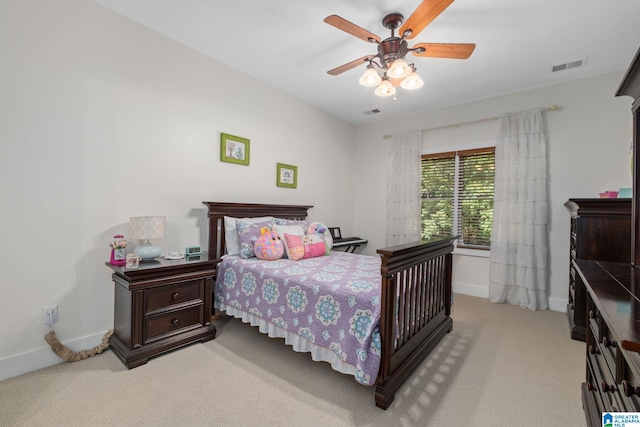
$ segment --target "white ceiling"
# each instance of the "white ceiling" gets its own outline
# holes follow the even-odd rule
[[[640,44],[640,0],[456,0],[414,39],[409,41],[409,47],[418,42],[449,43],[476,43],[476,49],[468,60],[411,57],[425,83],[423,87],[412,92],[399,88],[396,100],[374,96],[373,89],[360,86],[357,81],[367,67],[363,65],[336,76],[328,75],[327,71],[363,56],[376,53],[376,46],[322,22],[325,17],[335,14],[385,39],[392,34],[380,22],[387,13],[400,12],[407,19],[419,4],[418,0],[92,0],[100,4],[299,99],[354,124],[362,124],[467,101],[609,72],[627,69]],[[552,66],[579,60],[586,61],[583,67],[551,73]],[[374,109],[382,110],[377,114],[364,114]]]

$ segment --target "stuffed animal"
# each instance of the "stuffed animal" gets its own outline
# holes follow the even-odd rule
[[[267,227],[263,227],[261,230],[261,235],[259,236],[254,244],[254,251],[257,258],[264,260],[276,260],[282,258],[284,251],[284,244],[274,229]]]
[[[328,229],[325,225],[319,222],[314,222],[309,225],[306,234],[311,235],[317,234],[322,236],[325,242],[326,246],[326,254],[329,255],[333,244],[333,240],[331,234]]]

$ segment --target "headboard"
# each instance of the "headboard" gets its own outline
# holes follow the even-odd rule
[[[251,204],[247,203],[205,202],[202,203],[207,206],[208,210],[209,224],[209,235],[208,252],[210,257],[220,258],[225,252],[225,241],[224,216],[228,216],[240,218],[249,217],[270,216],[294,220],[299,220],[306,219],[308,215],[308,210],[314,206],[298,205]]]

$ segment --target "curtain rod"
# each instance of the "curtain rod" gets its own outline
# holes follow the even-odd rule
[[[430,128],[422,129],[419,132],[423,132],[453,127],[457,127],[465,125],[480,123],[499,119],[502,116],[496,116],[492,117],[481,119],[445,125]],[[550,106],[542,108],[541,111],[557,111],[559,108],[559,106],[554,104]],[[392,137],[392,135],[385,134],[382,139],[387,139]]]

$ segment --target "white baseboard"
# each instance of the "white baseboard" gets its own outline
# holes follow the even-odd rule
[[[453,292],[456,293],[483,298],[488,298],[488,288],[483,287],[481,286],[471,285],[453,282],[452,285]],[[568,301],[565,299],[549,298],[549,310],[556,311],[565,312]]]
[[[452,285],[453,292],[456,293],[483,298],[488,298],[488,288],[480,286],[464,284],[460,283],[453,282]]]
[[[16,355],[0,360],[0,381],[45,368],[64,362],[64,360],[57,356],[48,345],[45,347],[28,352]],[[101,343],[105,333],[81,338],[63,343],[67,348],[77,352],[82,350],[94,348]]]
[[[566,312],[568,301],[567,299],[549,298],[549,309],[555,311]]]

